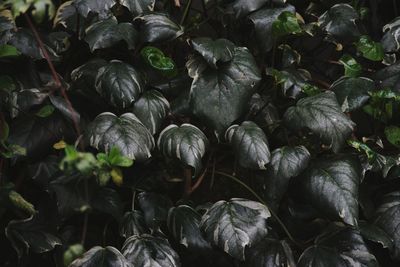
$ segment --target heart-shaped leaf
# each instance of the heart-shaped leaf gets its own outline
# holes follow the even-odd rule
[[[273,22],[272,27],[272,33],[276,36],[278,37],[283,36],[290,34],[298,33],[302,32],[302,31],[295,13],[294,15],[293,12],[288,11],[284,11],[278,16],[277,20]]]
[[[189,75],[192,75],[193,80],[190,93],[190,105],[194,114],[209,124],[219,134],[223,133],[231,124],[235,120],[239,118],[245,112],[246,106],[258,83],[261,79],[261,75],[254,59],[247,48],[240,47],[235,47],[234,54],[233,60],[220,66],[217,70],[213,68],[206,68],[200,62],[205,60],[196,58],[194,61],[199,63],[188,62],[187,64]]]
[[[135,102],[133,106],[132,111],[139,119],[149,130],[153,135],[159,131],[162,124],[169,111],[170,107],[168,100],[159,92],[155,90],[151,90],[143,93],[139,99]]]
[[[377,42],[375,42],[369,37],[370,36],[365,35],[361,36],[356,44],[356,47],[359,52],[366,58],[373,61],[381,61],[384,57],[384,52],[383,48],[381,44]]]
[[[341,159],[331,159],[316,163],[309,169],[301,180],[304,192],[311,201],[312,205],[324,214],[332,218],[341,220],[346,223],[353,226],[357,226],[358,222],[358,191],[361,178],[361,167],[357,161],[351,158],[345,158]]]
[[[362,67],[353,57],[348,54],[346,54],[342,56],[339,61],[342,65],[343,64],[345,72],[344,72],[346,77],[352,77],[354,78],[359,77],[362,71]]]
[[[139,15],[145,12],[152,11],[154,10],[155,0],[121,0],[119,3],[124,6],[127,7],[134,17],[135,16]]]
[[[69,267],[89,267],[93,266],[100,267],[133,267],[117,249],[113,247],[109,246],[104,248],[99,246],[95,246],[85,253],[79,258],[72,262]]]
[[[166,77],[173,77],[177,75],[177,71],[176,66],[173,60],[170,58],[164,55],[164,53],[159,49],[155,47],[151,46],[146,46],[140,52],[142,57],[147,64],[162,74]]]
[[[90,27],[86,29],[86,33],[85,40],[89,45],[92,52],[97,49],[107,48],[112,46],[116,44],[121,41],[125,41],[129,49],[134,49],[138,36],[138,34],[135,29],[131,23],[119,23],[115,17],[111,17],[108,19],[104,20],[94,23]]]
[[[163,155],[180,160],[184,164],[193,167],[195,171],[196,176],[202,167],[202,162],[201,160],[205,153],[208,147],[209,143],[207,138],[201,130],[194,126],[190,124],[182,124],[179,128],[176,124],[172,124],[167,127],[160,133],[157,145]]]
[[[234,151],[240,165],[245,168],[256,169],[266,169],[266,165],[270,160],[270,153],[268,145],[267,137],[263,131],[258,125],[253,122],[249,121],[245,121],[240,125],[234,125],[228,128],[225,134],[225,137],[233,147]]]
[[[144,81],[138,71],[137,71],[131,66],[119,60],[111,60],[109,64],[99,69],[96,79],[96,91],[113,105],[123,109],[128,107],[139,98],[140,93],[144,91]]]
[[[330,90],[334,91],[343,112],[349,112],[359,108],[363,106],[368,100],[370,96],[369,96],[368,92],[375,90],[375,83],[371,80],[367,78],[362,77],[358,78],[344,77],[334,82],[331,86]]]
[[[201,220],[201,215],[189,206],[183,205],[179,205],[181,206],[171,208],[168,213],[168,228],[169,230],[177,241],[184,246],[194,251],[202,250],[211,249],[210,244],[204,240],[200,231],[199,225]]]
[[[295,106],[290,108],[285,112],[284,117],[285,124],[291,129],[295,130],[299,130],[303,128],[309,128],[311,131],[320,136],[322,141],[326,144],[330,145],[335,153],[339,152],[346,140],[350,135],[354,127],[354,123],[342,112],[333,92],[325,92],[317,95],[304,98],[299,100]]]
[[[267,225],[266,220],[270,217],[270,213],[267,207],[258,202],[242,199],[235,198],[228,201],[221,200],[215,203],[203,216],[200,225],[201,229],[204,233],[208,241],[217,246],[233,257],[239,260],[244,260],[245,256],[245,250],[246,246],[251,246],[261,240],[267,233]]]
[[[308,84],[307,81],[311,80],[311,74],[307,70],[303,69],[290,68],[279,71],[279,70],[267,68],[266,71],[267,75],[273,76],[275,80],[276,84],[280,85],[282,91],[284,96],[296,99],[304,90]]]
[[[206,60],[208,64],[216,69],[218,68],[217,63],[220,62],[227,62],[233,59],[235,46],[232,42],[226,39],[221,39],[213,40],[210,38],[204,37],[200,37],[192,40],[191,41],[192,46],[194,50],[198,52]]]
[[[143,42],[147,42],[151,43],[156,42],[163,42],[172,40],[177,38],[183,34],[184,32],[182,27],[171,20],[166,14],[162,13],[147,13],[137,17],[134,19],[141,21],[141,31],[140,31]]]
[[[126,113],[118,117],[108,111],[97,116],[88,128],[86,136],[89,141],[90,145],[99,150],[108,151],[113,147],[117,147],[120,151],[122,155],[137,160],[144,160],[152,157],[150,152],[154,147],[154,140],[151,134],[135,115],[131,113]]]
[[[396,52],[400,49],[400,17],[397,17],[392,21],[384,26],[383,29],[385,33],[381,40],[381,43],[385,52],[387,53],[391,53]]]
[[[362,266],[378,267],[378,264],[373,254],[370,253],[360,234],[357,229],[334,227],[337,229],[331,229],[317,238],[314,245],[306,249],[300,257],[298,265],[299,267],[314,266],[341,266],[345,267]]]
[[[146,233],[150,233],[146,226],[143,214],[142,212],[137,210],[132,210],[134,211],[127,212],[125,213],[121,222],[120,229],[120,235],[125,238],[129,238],[130,236],[137,235],[141,235]]]
[[[150,235],[145,234],[140,236],[132,236],[126,240],[121,250],[126,259],[134,265],[132,266],[143,267],[149,266],[160,267],[177,267],[181,266],[178,254],[174,251],[168,242],[168,240],[160,237],[154,237]]]

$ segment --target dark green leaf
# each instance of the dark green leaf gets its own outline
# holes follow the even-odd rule
[[[114,247],[108,246],[104,248],[99,246],[95,246],[85,253],[79,258],[72,262],[72,264],[68,267],[95,267],[93,266],[100,267],[133,267],[118,250]]]
[[[274,77],[275,81],[281,87],[284,96],[296,99],[304,90],[308,84],[307,81],[311,80],[311,75],[308,71],[304,69],[300,69],[290,68],[280,71],[273,69],[268,68],[266,71],[267,75],[270,75]]]
[[[173,206],[171,201],[168,197],[156,193],[148,192],[143,192],[138,195],[138,200],[140,208],[143,211],[146,224],[152,231],[157,231],[162,223],[166,222],[168,214],[169,209]]]
[[[154,147],[154,140],[151,134],[135,115],[131,113],[126,113],[118,117],[112,113],[106,112],[97,116],[87,131],[86,136],[89,141],[91,146],[104,151],[108,151],[113,147],[117,147],[120,151],[122,155],[135,160],[144,160],[151,157],[151,151]]]
[[[179,267],[181,266],[178,254],[174,251],[168,242],[168,240],[160,237],[154,237],[150,235],[145,234],[140,236],[132,236],[126,240],[123,246],[121,251],[128,261],[132,263],[133,266],[142,267],[150,266],[175,267]]]
[[[140,30],[142,41],[152,43],[155,42],[163,42],[172,40],[177,38],[183,34],[184,32],[182,27],[171,20],[166,14],[162,13],[149,13],[136,17],[135,20],[141,20],[141,32]]]
[[[0,58],[5,57],[19,56],[21,54],[14,46],[8,45],[0,45]]]
[[[366,239],[374,242],[379,243],[385,248],[393,249],[393,241],[391,237],[384,231],[378,226],[374,224],[371,224],[361,221],[359,225],[360,231],[362,236]]]
[[[129,49],[134,49],[138,38],[138,34],[135,29],[131,23],[119,23],[115,17],[111,17],[111,18],[97,22],[91,25],[86,31],[86,35],[85,40],[89,45],[92,52],[97,49],[107,48],[112,46],[116,44],[121,41],[125,41]]]
[[[373,74],[373,79],[378,82],[382,88],[391,88],[395,91],[400,91],[400,61],[399,61],[395,63],[379,70]]]
[[[108,16],[111,11],[110,9],[115,5],[115,0],[74,0],[74,4],[80,15],[86,18],[89,14],[90,12],[94,13],[99,14],[101,18],[104,18]]]
[[[384,57],[384,52],[383,48],[381,44],[377,42],[375,42],[368,36],[366,35],[362,35],[356,44],[357,50],[366,58],[373,61],[381,61]]]
[[[267,138],[265,134],[262,129],[258,127],[258,125],[253,122],[249,121],[245,121],[240,125],[234,125],[228,128],[225,134],[225,139],[232,145],[239,164],[244,168],[257,169],[266,169],[266,165],[270,160],[270,153]]]
[[[361,179],[361,169],[359,164],[356,160],[349,158],[343,158],[341,159],[329,159],[315,164],[309,169],[301,180],[304,192],[310,200],[312,205],[322,213],[331,218],[341,220],[346,223],[353,226],[357,226],[358,222],[358,192]]]
[[[264,238],[267,233],[267,227],[266,220],[270,217],[270,213],[267,207],[258,202],[242,199],[235,198],[228,201],[221,200],[215,203],[203,216],[200,225],[201,229],[204,233],[208,241],[217,246],[233,257],[239,260],[245,260],[245,250],[246,246],[251,246]]]
[[[76,84],[76,87],[82,90],[86,90],[91,91],[89,95],[92,95],[95,87],[96,78],[100,68],[104,67],[107,65],[107,61],[103,59],[92,59],[83,65],[77,68],[72,71],[71,76],[72,81]]]
[[[236,0],[234,1],[230,1],[229,5],[227,7],[228,11],[231,8],[236,18],[244,17],[245,16],[252,12],[257,10],[267,3],[269,3],[269,0]],[[272,2],[276,2],[275,0]]]
[[[381,43],[383,48],[386,53],[397,52],[400,48],[400,31],[399,33],[400,25],[400,17],[397,17],[389,23],[384,26],[383,28],[383,32],[385,32],[381,40]]]
[[[400,128],[396,126],[389,126],[385,128],[384,132],[387,139],[391,144],[397,147],[400,147]]]
[[[177,72],[176,66],[174,62],[171,58],[165,56],[163,52],[157,48],[155,47],[149,46],[145,46],[141,51],[141,55],[145,62],[153,68],[158,71],[166,77],[171,77],[176,76]]]
[[[351,77],[355,78],[360,76],[362,71],[362,66],[351,56],[347,54],[345,54],[340,58],[339,62],[343,64],[344,68],[344,73],[346,77]]]
[[[272,25],[272,33],[276,36],[278,37],[290,34],[298,33],[302,32],[302,30],[298,22],[296,15],[289,11],[284,11],[278,16],[277,20],[274,21]]]
[[[210,244],[204,240],[200,231],[199,225],[201,220],[201,215],[189,206],[183,205],[179,205],[181,206],[171,208],[168,213],[168,228],[169,230],[177,241],[184,246],[194,251],[211,249]]]
[[[132,210],[134,211],[127,212],[125,213],[121,222],[119,234],[120,232],[121,237],[128,238],[135,235],[141,235],[146,233],[150,233],[146,226],[143,214],[142,212],[137,210]]]
[[[370,253],[360,234],[357,230],[348,228],[342,228],[336,227],[336,229],[331,229],[317,238],[314,245],[306,249],[300,257],[298,265],[300,267],[313,266],[352,267],[356,266],[375,267],[379,266],[373,254]]]
[[[268,100],[264,100],[260,95],[256,93],[252,97],[249,104],[250,108],[249,114],[254,121],[263,129],[268,129],[270,133],[278,126],[280,119],[278,111],[276,107]]]
[[[145,85],[140,73],[131,66],[119,60],[111,60],[109,64],[99,69],[96,80],[96,91],[113,105],[123,109],[128,107],[139,98],[140,93],[144,91],[144,87]]]
[[[53,114],[53,113],[55,109],[52,105],[45,105],[47,106],[43,106],[35,115],[39,117],[44,118],[48,117]]]
[[[290,108],[285,112],[284,117],[285,124],[291,129],[295,130],[299,130],[302,128],[308,128],[314,133],[319,135],[324,143],[330,145],[335,153],[339,152],[346,140],[352,132],[355,124],[344,114],[342,112],[333,92],[325,92],[317,95],[304,98],[299,100],[295,106]]]
[[[50,94],[49,97],[50,101],[56,109],[60,111],[61,113],[62,114],[72,122],[74,122],[74,121],[78,123],[80,122],[80,114],[70,105],[67,102],[64,98],[59,96],[55,96],[54,94]]]
[[[253,57],[250,53],[247,48],[240,47],[236,47],[234,51],[234,56],[233,60],[224,64],[216,70],[212,68],[206,68],[200,63],[203,59],[195,58],[187,63],[189,74],[193,79],[190,95],[190,105],[194,114],[206,122],[219,134],[223,133],[229,126],[245,112],[246,106],[261,78],[260,72]]]
[[[145,12],[152,11],[154,10],[155,0],[121,0],[119,3],[124,6],[127,7],[134,17],[135,16],[139,15]]]
[[[221,39],[213,40],[210,38],[203,37],[199,37],[192,40],[191,41],[192,46],[194,50],[201,54],[208,64],[216,69],[218,68],[217,63],[229,62],[233,59],[234,55],[235,45],[230,41],[226,39]]]
[[[301,58],[301,54],[300,56],[299,52],[289,46],[290,45],[283,44],[278,47],[281,51],[282,49],[282,67],[284,68],[288,68],[298,66],[296,65],[300,64]]]
[[[71,263],[76,259],[84,254],[85,250],[82,244],[75,244],[70,246],[69,246],[67,250],[64,252],[63,256],[63,260],[64,266],[70,266]]]
[[[179,160],[184,164],[193,167],[195,171],[195,175],[197,176],[202,167],[202,158],[206,152],[208,147],[209,143],[207,138],[201,130],[194,126],[190,124],[182,124],[179,128],[176,124],[172,124],[167,127],[160,133],[157,145],[162,154],[168,157],[175,158]]]
[[[363,77],[357,78],[344,77],[334,82],[331,86],[330,90],[334,91],[343,112],[349,112],[362,107],[366,103],[370,97],[368,92],[375,90],[375,84],[372,80]]]

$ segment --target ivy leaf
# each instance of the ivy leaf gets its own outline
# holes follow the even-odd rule
[[[298,22],[296,15],[289,11],[284,11],[278,16],[277,20],[274,21],[272,25],[272,33],[277,37],[286,35],[291,34],[303,32]]]
[[[400,17],[397,17],[389,23],[384,26],[383,28],[383,32],[385,32],[380,42],[381,42],[383,48],[386,53],[390,53],[397,52],[400,48],[400,36],[399,32],[400,28]]]
[[[276,83],[281,87],[284,96],[296,99],[308,84],[307,81],[312,80],[311,74],[307,70],[303,69],[288,68],[281,71],[274,69],[267,68],[266,71],[267,75],[273,76]]]
[[[201,55],[209,65],[216,69],[218,69],[217,63],[221,63],[228,62],[232,60],[234,56],[235,45],[230,41],[226,39],[221,39],[213,40],[207,37],[199,37],[191,40],[192,48]]]
[[[97,149],[108,152],[113,147],[117,147],[123,156],[139,161],[147,159],[151,157],[150,151],[154,148],[154,140],[151,134],[135,115],[131,113],[126,113],[118,117],[108,111],[97,116],[88,129],[86,135],[90,145]]]
[[[325,92],[317,95],[304,98],[299,100],[295,106],[290,108],[285,112],[284,117],[285,124],[292,130],[299,130],[302,128],[308,128],[314,133],[319,135],[324,143],[330,145],[335,153],[339,152],[346,140],[352,132],[355,124],[344,114],[342,112],[333,92]]]
[[[155,0],[121,0],[119,3],[124,6],[127,7],[134,17],[142,14],[143,13],[154,10]]]
[[[358,78],[344,77],[336,81],[331,85],[330,90],[334,91],[343,112],[349,112],[360,108],[367,102],[370,97],[367,92],[374,91],[375,87],[375,83],[370,79],[362,77]]]
[[[108,246],[104,248],[99,246],[95,246],[85,253],[79,258],[72,262],[69,267],[89,267],[93,266],[100,267],[133,267],[118,250],[114,247]]]
[[[211,249],[210,244],[204,240],[200,231],[199,225],[201,220],[201,215],[189,206],[183,205],[179,205],[181,206],[171,208],[168,213],[168,217],[167,221],[169,230],[177,241],[184,246],[194,251]]]
[[[166,77],[168,78],[173,77],[177,75],[177,71],[176,66],[174,62],[171,58],[165,56],[163,52],[157,48],[155,47],[149,46],[145,46],[141,51],[141,55],[145,62],[153,68],[158,71]]]
[[[316,163],[315,165],[310,168],[301,180],[304,191],[309,198],[313,206],[329,217],[341,220],[346,223],[353,226],[357,226],[358,222],[358,191],[361,178],[361,169],[358,162],[350,158],[345,158],[341,159],[331,159]]]
[[[391,144],[397,147],[400,147],[400,127],[394,126],[389,126],[385,128],[384,132],[387,139]]]
[[[159,92],[155,90],[150,90],[144,92],[139,99],[135,102],[133,106],[132,111],[147,128],[148,128],[152,135],[156,134],[160,129],[169,111],[170,107],[168,100]]]
[[[144,91],[144,82],[140,74],[131,66],[119,60],[111,60],[109,64],[99,69],[96,80],[96,91],[106,99],[109,99],[110,103],[115,106],[123,109],[128,107],[139,98],[140,93]]]
[[[360,76],[362,72],[362,66],[351,56],[347,54],[346,54],[342,56],[339,61],[344,67],[344,73],[346,77],[351,77],[355,78]]]
[[[143,267],[148,266],[177,267],[181,266],[178,254],[174,251],[168,242],[168,240],[164,238],[151,236],[152,235],[143,234],[145,235],[137,236],[137,235],[129,237],[125,242],[123,246],[121,251],[128,261],[132,263],[133,266]]]
[[[120,225],[120,230],[119,232],[122,237],[127,238],[128,238],[135,235],[141,235],[146,233],[150,233],[146,226],[143,214],[142,212],[137,210],[132,210],[134,211],[126,212],[124,215]]]
[[[249,249],[246,254],[246,266],[251,267],[266,267],[264,266],[273,267],[289,267],[296,266],[293,254],[291,249],[289,245],[286,241],[282,241],[270,238],[265,238],[255,246]]]
[[[299,267],[312,266],[341,266],[345,267],[360,266],[379,266],[373,254],[370,253],[358,230],[349,228],[342,228],[336,227],[336,229],[331,229],[325,233],[317,237],[314,245],[306,249],[300,257],[298,265]]]
[[[125,42],[130,50],[134,49],[138,38],[138,34],[135,29],[131,23],[119,23],[115,17],[111,17],[108,19],[104,20],[94,23],[90,27],[86,29],[86,33],[85,40],[89,45],[92,52],[97,49],[101,49],[110,47],[116,44],[121,41],[125,41]]]
[[[200,118],[209,124],[218,134],[222,133],[237,119],[246,111],[247,104],[255,90],[256,86],[261,79],[261,74],[252,55],[246,48],[240,47],[236,47],[234,51],[234,56],[233,60],[222,65],[216,70],[212,68],[206,68],[201,72],[202,67],[199,65],[200,69],[194,68],[192,64],[187,63],[189,74],[193,74],[193,80],[190,93],[190,105],[194,115]]]
[[[245,254],[244,254],[246,246],[251,246],[259,241],[267,235],[267,227],[266,220],[270,217],[270,213],[267,207],[257,202],[244,199],[233,198],[232,200],[226,201],[222,200],[215,203],[203,216],[200,225],[201,229],[204,233],[207,240],[220,248],[233,257],[239,260],[245,260]]]
[[[80,15],[86,18],[91,12],[97,14],[102,18],[106,18],[111,11],[111,9],[115,4],[115,0],[74,0],[74,4]]]
[[[265,175],[265,192],[264,194],[268,203],[277,209],[283,196],[286,192],[289,184],[290,178],[298,176],[308,166],[311,156],[308,150],[303,146],[286,146],[274,150],[272,153],[271,160],[267,167],[267,171]]]
[[[225,137],[233,147],[239,163],[242,167],[252,169],[266,169],[266,165],[270,160],[271,155],[269,150],[267,138],[263,131],[258,125],[253,122],[249,121],[245,121],[240,125],[234,125],[228,128],[225,134]]]
[[[356,24],[356,20],[358,20],[359,16],[357,12],[353,7],[348,4],[336,4],[323,14],[319,17],[318,22],[321,28],[331,35],[337,38],[346,39],[354,39],[359,37],[360,33]]]
[[[258,41],[260,47],[264,52],[268,52],[273,48],[276,38],[273,34],[273,26],[274,22],[278,19],[279,15],[286,11],[295,14],[295,8],[290,5],[285,5],[284,7],[268,8],[264,8],[257,11],[249,15],[248,17],[253,24],[254,24],[256,37]]]
[[[400,260],[400,233],[398,230],[400,226],[400,191],[397,191],[384,195],[379,207],[377,209],[375,213],[375,217],[374,224],[380,227],[393,241],[394,245],[392,251],[392,258],[396,260]]]
[[[144,213],[144,217],[146,224],[153,232],[158,230],[162,223],[166,221],[167,219],[169,209],[173,206],[171,200],[166,196],[151,192],[143,192],[138,195],[138,200],[140,208]]]
[[[364,35],[362,36],[361,36],[356,44],[357,51],[359,52],[366,58],[373,61],[379,61],[383,60],[384,56],[384,52],[383,48],[381,44],[377,42],[374,42],[369,36],[365,35]]]
[[[169,18],[167,14],[161,13],[157,13],[149,13],[136,17],[135,20],[141,21],[141,31],[140,31],[143,42],[149,42],[149,43],[170,41],[177,38],[183,34],[184,32],[182,27],[174,22]]]
[[[197,176],[202,167],[202,162],[201,160],[205,153],[208,147],[209,143],[207,138],[201,130],[194,126],[190,124],[182,124],[179,128],[176,124],[172,124],[167,127],[160,133],[157,145],[163,155],[168,157],[175,158],[179,160],[184,164],[193,167],[195,172],[195,176]]]

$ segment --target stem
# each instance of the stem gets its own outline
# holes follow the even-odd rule
[[[132,195],[133,193],[132,198],[132,202],[131,206],[132,208],[132,212],[135,208],[135,203],[136,193],[136,189],[132,189]]]
[[[302,245],[297,242],[293,237],[289,231],[284,224],[277,215],[257,193],[251,188],[246,184],[236,177],[226,173],[218,171],[215,171],[215,173],[232,180],[239,184],[249,191],[257,200],[266,206],[269,210],[271,214],[282,228],[290,240],[295,244],[300,247],[302,247]]]
[[[183,171],[184,179],[184,188],[183,199],[187,199],[190,195],[191,191],[191,185],[192,175],[192,171],[190,167],[185,167]]]
[[[89,215],[87,210],[84,215],[83,229],[82,232],[81,240],[81,244],[84,248],[84,246],[86,239],[88,223],[88,221]]]
[[[183,25],[188,15],[190,9],[191,3],[192,5],[192,0],[188,0],[187,4],[184,11],[182,18],[181,17],[180,25]]]

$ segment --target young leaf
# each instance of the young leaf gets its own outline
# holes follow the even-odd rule
[[[0,58],[6,57],[19,56],[21,54],[14,46],[8,45],[1,45],[0,48]]]
[[[391,144],[397,147],[400,147],[400,128],[396,126],[389,126],[385,128],[384,132],[387,139]]]
[[[289,11],[284,11],[278,16],[277,20],[273,22],[272,27],[272,33],[276,36],[278,37],[290,34],[298,33],[302,32],[302,30],[298,22],[296,15]]]
[[[215,203],[203,216],[200,225],[201,229],[204,233],[208,241],[217,246],[233,257],[239,260],[245,260],[245,250],[246,246],[251,246],[255,244],[267,235],[267,227],[266,220],[270,217],[270,213],[267,207],[258,202],[242,199],[235,198],[228,201],[221,200]]]
[[[240,125],[234,125],[228,128],[225,134],[225,139],[232,145],[240,165],[245,168],[256,169],[266,169],[266,165],[270,160],[270,153],[267,138],[265,134],[262,129],[258,127],[258,125],[253,122],[249,121],[245,121]]]
[[[120,228],[119,232],[122,237],[127,238],[128,238],[135,235],[141,235],[146,233],[150,233],[146,226],[143,214],[142,212],[137,210],[132,210],[134,211],[126,212],[124,215],[120,224]]]
[[[99,246],[95,246],[85,253],[79,258],[72,262],[72,264],[68,267],[89,267],[93,266],[100,267],[132,267],[131,263],[129,263],[121,253],[115,247],[108,246],[104,248]]]
[[[346,77],[352,77],[354,78],[359,77],[362,71],[362,66],[351,56],[347,54],[346,54],[342,56],[339,61],[344,67],[344,73]]]
[[[209,65],[216,69],[218,69],[217,63],[222,63],[231,61],[233,59],[235,46],[232,42],[226,39],[222,39],[212,40],[211,38],[203,37],[199,37],[191,40],[191,44],[194,50],[198,52],[205,60]]]
[[[176,76],[177,72],[176,66],[174,62],[171,58],[165,56],[163,52],[157,48],[155,47],[149,46],[145,46],[147,47],[142,48],[141,53],[140,51],[142,57],[146,63],[156,70],[158,71],[166,77],[171,77]]]
[[[356,44],[356,47],[359,52],[366,58],[373,61],[381,61],[384,57],[384,52],[383,48],[381,44],[373,41],[369,36],[365,35],[364,35],[362,36],[361,36]]]
[[[295,106],[290,108],[285,112],[284,117],[285,124],[291,129],[295,130],[299,130],[306,127],[316,134],[320,136],[323,142],[331,146],[333,151],[336,153],[340,151],[346,140],[350,135],[353,130],[355,124],[344,114],[342,112],[333,92],[325,92],[317,95],[304,98],[299,100]]]
[[[89,13],[93,13],[98,14],[101,18],[105,18],[110,14],[111,10],[111,9],[115,4],[115,0],[74,0],[74,5],[76,9],[77,9],[79,14],[85,18],[88,17]]]
[[[162,154],[168,157],[175,158],[179,160],[186,165],[193,167],[195,171],[195,175],[199,175],[198,174],[202,167],[202,159],[208,147],[209,143],[207,138],[201,130],[194,126],[190,124],[182,124],[179,128],[176,124],[172,124],[167,127],[160,133],[157,145],[160,150]]]
[[[54,106],[50,105],[45,105],[47,106],[43,106],[35,115],[39,117],[44,118],[48,117],[53,114],[54,110],[55,110]]]

